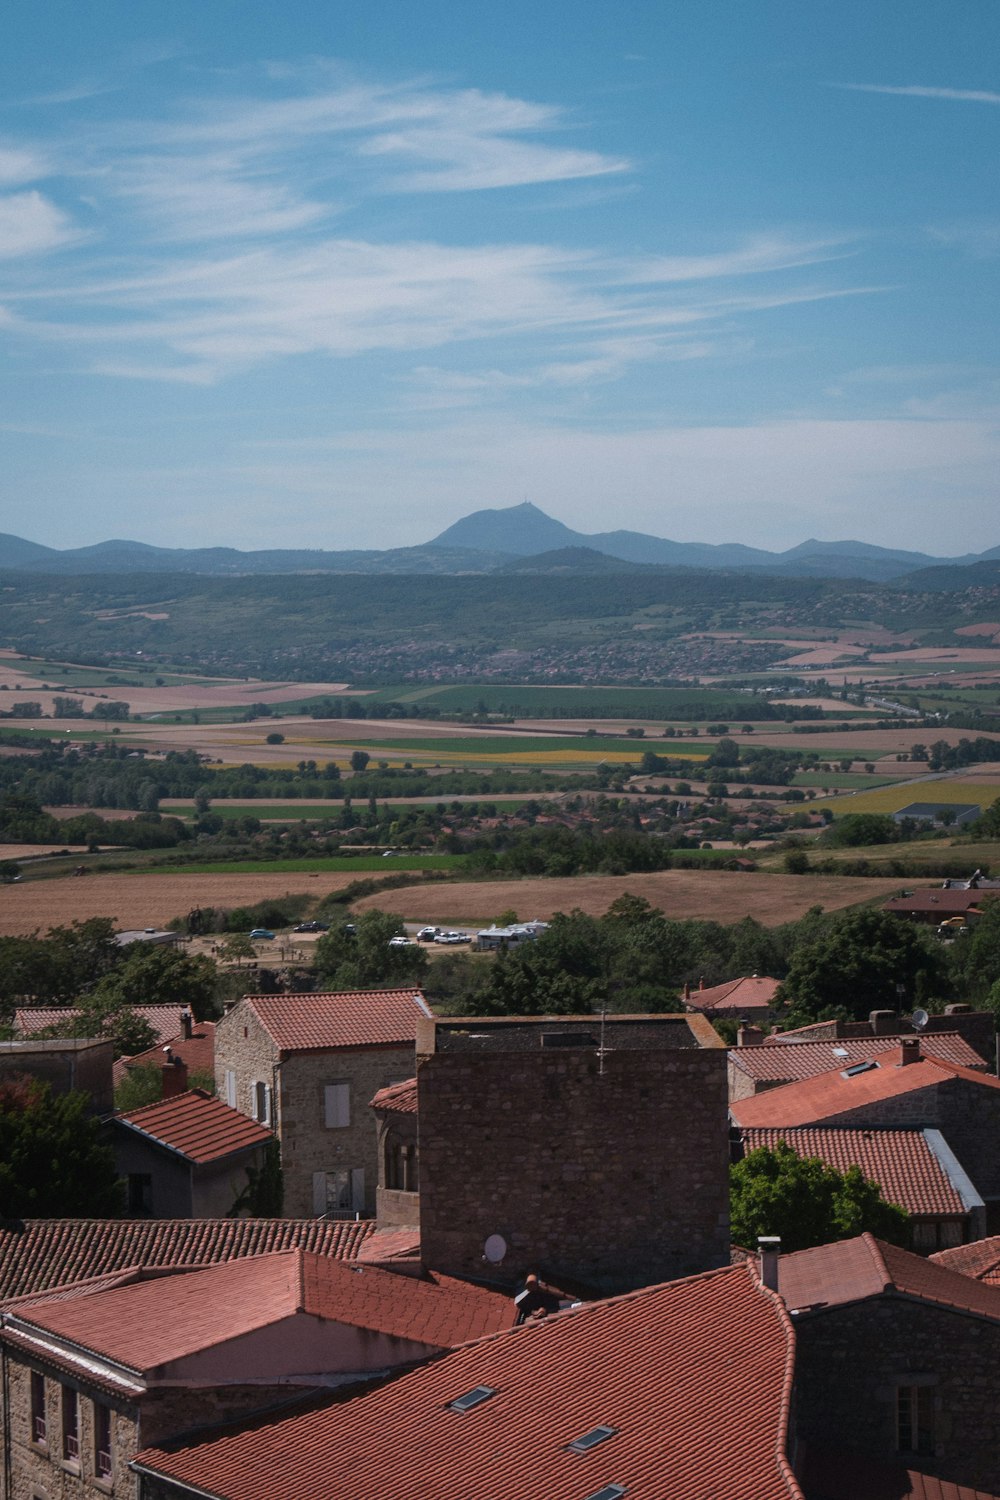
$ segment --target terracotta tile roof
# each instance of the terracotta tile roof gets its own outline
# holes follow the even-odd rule
[[[1000,1289],[987,1286],[939,1264],[866,1235],[780,1257],[779,1288],[789,1310],[819,1310],[887,1294],[899,1294],[1000,1322]]]
[[[781,1140],[801,1157],[816,1158],[841,1173],[856,1164],[866,1178],[877,1183],[886,1199],[917,1215],[964,1215],[967,1209],[922,1130],[755,1127],[742,1132],[746,1151],[764,1147],[772,1149]]]
[[[214,1074],[214,1051],[215,1023],[208,1021],[194,1023],[191,1038],[185,1038],[181,1032],[159,1039],[155,1045],[146,1051],[117,1061],[113,1070],[116,1085],[130,1068],[153,1066],[162,1069],[165,1062],[163,1045],[168,1044],[174,1057],[180,1058],[190,1073]]]
[[[403,1262],[420,1264],[420,1230],[413,1228],[397,1228],[393,1229],[376,1229],[358,1250],[357,1261],[362,1264],[387,1265],[398,1265]]]
[[[17,1305],[18,1320],[140,1373],[156,1370],[204,1350],[305,1313],[322,1320],[443,1349],[511,1326],[516,1312],[511,1297],[444,1277],[413,1278],[370,1267],[355,1266],[300,1250],[290,1250],[145,1279],[138,1270],[130,1284],[79,1291],[78,1296]]]
[[[692,991],[690,996],[685,995],[685,1005],[706,1013],[727,1010],[737,1010],[747,1012],[772,1010],[776,1005],[775,996],[780,981],[769,977],[755,975],[729,981],[721,985]]]
[[[390,1085],[378,1091],[371,1101],[371,1108],[382,1111],[416,1115],[418,1111],[418,1094],[416,1077],[396,1084]]]
[[[210,1163],[266,1144],[275,1138],[270,1130],[202,1090],[195,1089],[117,1116],[114,1121],[115,1127],[134,1130],[198,1165]]]
[[[32,1220],[0,1228],[0,1301],[76,1281],[102,1276],[140,1265],[146,1268],[205,1265],[297,1247],[336,1259],[351,1260],[375,1228],[374,1221],[326,1221],[318,1219],[124,1220]]]
[[[421,992],[411,987],[403,989],[362,992],[320,993],[246,996],[242,1001],[257,1017],[279,1050],[285,1052],[415,1043],[417,1021],[432,1015]]]
[[[805,1449],[800,1448],[800,1478],[810,1500],[843,1500],[846,1495],[852,1500],[1000,1500],[996,1492],[987,1492],[951,1482],[902,1465],[886,1464],[865,1456],[845,1452],[841,1449],[818,1449],[810,1445]]]
[[[755,1045],[731,1049],[729,1055],[733,1065],[755,1080],[776,1080],[791,1081],[810,1077],[875,1057],[898,1045],[897,1039],[882,1037],[835,1039]],[[984,1061],[959,1033],[944,1032],[920,1035],[921,1055],[933,1057],[962,1066],[985,1071]]]
[[[735,1266],[579,1308],[470,1344],[379,1389],[348,1400],[194,1443],[140,1452],[137,1465],[227,1500],[338,1500],[345,1492],[345,1470],[330,1454],[350,1455],[350,1500],[423,1500],[488,1496],[495,1500],[582,1500],[614,1482],[633,1496],[723,1496],[731,1500],[803,1500],[785,1456],[794,1336],[780,1299],[763,1290],[750,1267]],[[587,1452],[572,1452],[568,1445],[604,1424],[614,1432]],[[467,1411],[455,1411],[450,1404],[481,1385],[493,1394]]]
[[[935,1086],[950,1080],[961,1079],[983,1089],[1000,1089],[1000,1080],[985,1073],[926,1056],[904,1065],[901,1060],[903,1050],[896,1046],[869,1060],[876,1065],[846,1078],[840,1069],[776,1087],[730,1105],[731,1118],[740,1126],[805,1125],[844,1118],[864,1110],[867,1105]]]
[[[950,915],[963,914],[977,911],[983,900],[996,893],[989,890],[958,888],[945,889],[940,886],[936,888],[915,890],[908,896],[891,898],[884,903],[883,909],[896,914],[919,913],[939,914],[942,919]]]
[[[185,1008],[182,1004],[161,1004],[149,1006],[136,1006],[131,1008],[148,1023],[155,1033],[155,1045],[159,1047],[181,1031],[181,1015]],[[25,1008],[14,1011],[14,1030],[27,1036],[59,1024],[69,1018],[76,1018],[82,1014],[79,1008],[66,1007],[52,1008]]]
[[[1000,1287],[1000,1236],[994,1236],[936,1253],[929,1258],[936,1263],[985,1283]]]

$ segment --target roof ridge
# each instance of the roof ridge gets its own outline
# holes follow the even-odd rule
[[[803,1492],[787,1455],[787,1443],[790,1425],[797,1334],[785,1301],[780,1292],[766,1286],[760,1276],[759,1260],[751,1254],[741,1265],[758,1291],[770,1301],[776,1310],[785,1340],[786,1355],[781,1397],[776,1447],[776,1465],[792,1500],[804,1500]]]
[[[883,1282],[882,1292],[895,1289],[895,1283],[889,1271],[888,1266],[882,1253],[882,1243],[866,1230],[861,1237],[865,1244],[877,1272],[881,1275]]]

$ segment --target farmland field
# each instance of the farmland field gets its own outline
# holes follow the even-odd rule
[[[673,919],[702,918],[728,923],[750,916],[772,927],[799,918],[815,904],[833,910],[885,898],[899,891],[899,878],[810,877],[697,870],[669,871],[621,876],[580,876],[554,879],[530,878],[483,883],[458,881],[376,893],[356,903],[355,910],[374,907],[399,913],[409,919],[448,924],[486,923],[507,909],[516,910],[521,920],[543,919],[578,908],[591,915],[602,915],[617,897],[627,893],[642,897]]]
[[[949,804],[977,804],[985,810],[1000,796],[1000,779],[989,781],[963,775],[961,779],[928,779],[922,785],[905,782],[835,799],[818,799],[810,805],[818,809],[829,806],[836,815],[843,816],[849,813],[894,813],[914,802],[937,802]],[[995,777],[997,769],[994,765],[991,769]]]

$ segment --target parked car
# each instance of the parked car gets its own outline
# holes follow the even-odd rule
[[[275,940],[275,933],[267,929],[258,927],[251,930],[249,935],[252,940],[271,941]]]
[[[441,933],[442,929],[436,926],[425,926],[420,929],[417,934],[418,940],[422,942],[432,942],[436,940],[437,936]]]
[[[325,932],[329,930],[329,924],[313,919],[314,920],[305,921],[295,926],[292,930],[297,933],[314,933]]]
[[[389,947],[400,947],[413,945],[412,940],[400,934],[389,939]]]
[[[434,937],[434,942],[438,944],[449,945],[460,944],[469,941],[468,934],[458,931],[446,931],[440,932]]]

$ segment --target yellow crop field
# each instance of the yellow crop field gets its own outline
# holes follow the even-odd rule
[[[895,813],[912,803],[977,804],[984,810],[1000,797],[1000,783],[955,780],[939,781],[928,780],[921,784],[907,783],[865,791],[849,796],[818,799],[810,805],[818,809],[829,807],[836,817],[852,813]]]

